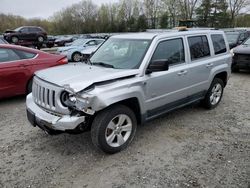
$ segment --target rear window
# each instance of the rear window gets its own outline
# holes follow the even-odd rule
[[[191,55],[191,59],[194,60],[205,57],[210,56],[210,51],[208,41],[206,36],[195,36],[193,37],[188,37],[189,46]]]
[[[226,46],[226,45],[223,35],[219,34],[213,34],[215,35],[211,35],[211,37],[213,44],[215,55],[222,54],[220,53],[225,53],[227,51]]]

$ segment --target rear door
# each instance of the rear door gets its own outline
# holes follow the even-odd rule
[[[188,46],[189,52],[189,69],[190,73],[188,78],[190,83],[190,86],[188,90],[189,96],[194,97],[202,97],[209,86],[209,77],[211,70],[214,66],[214,61],[212,57],[211,59],[211,45],[207,34],[201,34],[200,35],[188,36],[186,38],[189,48]]]
[[[20,94],[24,94],[26,91],[26,87],[28,80],[30,77],[30,73],[29,68],[30,60],[24,59],[22,59],[15,50],[7,48],[0,48],[0,98],[5,97],[12,96]]]

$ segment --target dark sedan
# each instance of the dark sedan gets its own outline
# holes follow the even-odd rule
[[[232,50],[233,54],[233,58],[232,69],[233,72],[237,72],[241,69],[250,69],[250,39],[249,37],[246,41]]]
[[[25,94],[30,92],[32,87],[32,79],[34,72],[40,70],[51,67],[66,64],[68,59],[63,55],[54,55],[50,54],[37,50],[19,46],[16,45],[0,44],[0,99],[2,98]]]

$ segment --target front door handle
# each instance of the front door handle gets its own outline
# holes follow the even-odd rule
[[[188,71],[187,70],[183,70],[179,72],[178,71],[178,76],[186,75]]]
[[[213,65],[213,63],[209,63],[205,66],[208,68],[212,67]]]

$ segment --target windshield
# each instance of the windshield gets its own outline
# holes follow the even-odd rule
[[[249,38],[242,44],[246,45],[250,45],[250,38]]]
[[[84,39],[79,39],[75,40],[72,44],[72,46],[78,46],[82,45],[87,41]]]
[[[17,28],[13,31],[17,31],[17,32],[21,30],[23,28],[21,27]]]
[[[226,33],[227,38],[229,43],[237,43],[238,37],[239,37],[239,33]]]
[[[111,38],[105,42],[96,52],[92,57],[90,60],[93,64],[101,64],[99,63],[111,65],[110,67],[112,67],[118,69],[134,69],[139,68],[139,67],[144,56],[150,44],[151,40],[128,39],[116,39]]]

